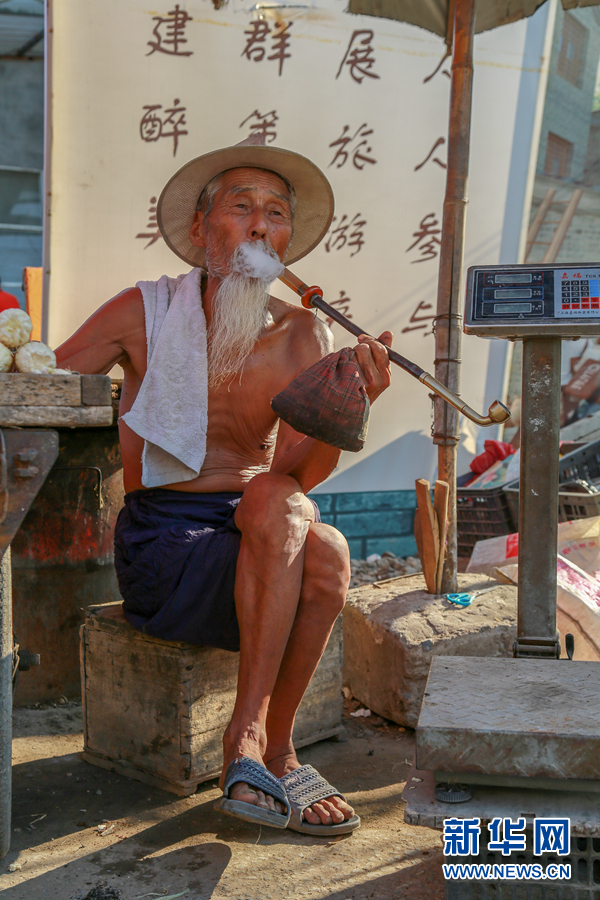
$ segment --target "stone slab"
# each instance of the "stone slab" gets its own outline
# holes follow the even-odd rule
[[[402,800],[406,801],[404,820],[409,825],[441,829],[445,819],[454,817],[465,818],[479,818],[483,825],[496,817],[525,818],[527,827],[531,827],[534,817],[571,818],[571,835],[600,837],[600,807],[597,794],[572,791],[529,790],[481,786],[474,787],[471,800],[456,804],[443,803],[434,797],[435,782],[433,772],[418,769],[413,766],[407,778]]]
[[[432,656],[512,657],[512,646],[516,637],[517,589],[511,585],[498,584],[497,588],[475,599],[471,606],[463,608],[451,604],[442,596],[431,595],[426,592],[424,576],[416,575],[350,590],[344,613],[344,681],[354,696],[376,713],[400,724],[416,728]],[[474,590],[491,585],[487,577],[475,574],[460,574],[458,578],[459,590]]]
[[[432,661],[416,733],[416,763],[420,769],[562,779],[600,779],[600,662],[534,659],[479,659],[463,657],[444,659],[436,657]]]

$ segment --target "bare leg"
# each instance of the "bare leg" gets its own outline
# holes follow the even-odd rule
[[[292,744],[292,733],[296,711],[325,648],[333,625],[344,604],[350,578],[349,554],[345,538],[331,526],[313,523],[309,528],[305,548],[302,587],[296,617],[280,668],[267,715],[267,747],[264,757],[267,768],[278,778],[300,766]],[[304,817],[309,824],[326,824],[339,823],[352,817],[354,810],[339,797],[322,801],[305,811]]]
[[[245,755],[263,764],[263,755],[267,747],[266,726],[267,710],[296,614],[301,590],[306,535],[314,517],[312,505],[302,493],[296,481],[288,476],[266,474],[255,477],[248,485],[236,512],[236,523],[243,534],[237,566],[235,593],[241,640],[237,698],[232,717],[223,739],[224,757],[224,772],[232,759]],[[267,808],[275,808],[273,799],[241,783],[233,786],[230,797]]]

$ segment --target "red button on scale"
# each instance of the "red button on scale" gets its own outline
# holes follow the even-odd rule
[[[571,305],[567,303],[563,303],[562,305],[562,309],[570,309],[571,307]]]
[[[589,301],[590,298],[587,296],[582,296],[581,298],[582,302],[587,301]]]

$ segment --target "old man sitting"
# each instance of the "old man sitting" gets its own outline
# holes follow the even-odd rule
[[[348,545],[338,530],[320,522],[317,506],[305,495],[334,471],[341,451],[297,432],[274,415],[270,400],[332,349],[332,333],[310,312],[269,295],[270,276],[247,262],[246,250],[259,251],[264,262],[294,261],[306,255],[325,236],[333,215],[333,196],[327,179],[313,163],[296,153],[246,142],[193,159],[169,181],[159,200],[158,219],[166,243],[193,269],[185,276],[138,283],[107,302],[57,351],[58,365],[84,373],[107,373],[117,363],[124,371],[119,424],[126,494],[115,532],[115,558],[126,618],[147,634],[240,652],[237,701],[223,740],[222,811],[250,821],[325,835],[351,831],[361,823],[341,794],[308,766],[300,766],[291,741],[295,714],[345,600],[350,576]],[[378,341],[363,335],[353,350],[371,403],[389,385],[388,331]]]

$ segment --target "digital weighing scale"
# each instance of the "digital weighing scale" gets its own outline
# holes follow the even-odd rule
[[[483,337],[523,341],[519,546],[518,625],[513,658],[433,657],[416,733],[416,761],[404,794],[407,804],[405,815],[407,822],[441,828],[444,818],[478,816],[483,822],[496,816],[533,817],[555,809],[554,815],[569,816],[581,835],[600,835],[600,663],[575,661],[561,660],[556,621],[556,597],[561,340],[600,334],[600,263],[563,266],[544,265],[478,266],[468,269],[464,332]],[[450,791],[435,790],[440,781],[449,784]]]

